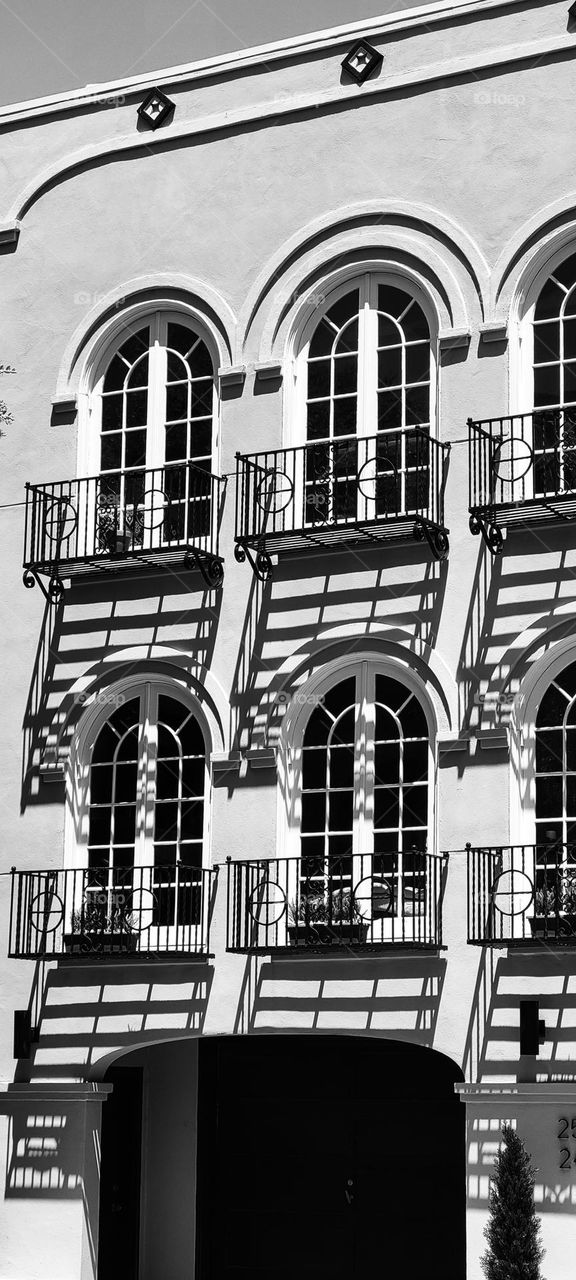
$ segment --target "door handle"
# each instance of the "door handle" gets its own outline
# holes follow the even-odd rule
[[[354,1200],[354,1179],[348,1179],[346,1184],[345,1191],[345,1195],[348,1205],[352,1204]]]

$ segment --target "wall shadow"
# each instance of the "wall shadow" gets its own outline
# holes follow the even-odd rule
[[[221,590],[208,590],[199,571],[179,572],[172,569],[162,574],[108,582],[99,582],[68,588],[58,607],[46,605],[24,718],[24,751],[22,767],[21,812],[29,805],[63,802],[62,785],[39,777],[40,760],[52,760],[56,765],[66,759],[71,733],[69,693],[72,687],[81,676],[101,667],[103,655],[107,657],[106,672],[112,679],[114,670],[109,660],[115,649],[119,654],[131,647],[139,646],[139,655],[134,661],[135,671],[151,647],[166,645],[181,650],[186,662],[207,668],[212,662],[221,606]]]
[[[414,953],[408,956],[389,955],[377,958],[354,955],[342,958],[320,956],[263,960],[248,955],[235,1019],[234,1034],[273,1029],[372,1033],[432,1047],[434,1039],[447,962],[439,955]]]

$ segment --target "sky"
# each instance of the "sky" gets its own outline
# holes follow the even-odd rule
[[[0,106],[85,86],[152,72],[157,70],[328,27],[418,7],[424,0],[0,0]]]

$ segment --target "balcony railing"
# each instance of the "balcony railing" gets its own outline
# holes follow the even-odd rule
[[[529,413],[481,421],[468,420],[469,440],[470,526],[472,533],[481,533],[492,553],[499,553],[503,544],[502,529],[533,525],[545,521],[570,521],[576,519],[576,407],[535,410]]]
[[[210,921],[218,871],[178,865],[172,866],[118,868],[88,868],[65,870],[20,872],[13,868],[9,933],[9,956],[16,958],[56,957],[63,955],[87,958],[119,954],[149,956],[172,954],[205,956],[209,951]]]
[[[448,550],[448,532],[444,524],[444,495],[449,447],[432,438],[426,429],[414,427],[373,436],[310,443],[301,447],[237,457],[236,534],[236,558],[242,562],[247,554],[256,572],[263,578],[271,572],[271,556],[288,554],[305,549],[339,547],[378,546],[396,539],[426,539],[437,559],[446,557]]]
[[[25,585],[32,587],[37,580],[50,598],[58,599],[62,592],[62,578],[139,572],[167,567],[199,568],[209,586],[219,586],[223,577],[223,563],[219,553],[219,526],[225,481],[189,462],[150,470],[136,470],[41,485],[27,485],[24,574]],[[42,584],[42,576],[49,579],[48,591]]]
[[[228,862],[227,943],[228,951],[269,953],[280,949],[316,951],[340,950],[353,951],[394,947],[438,949],[442,942],[442,899],[445,858],[414,851],[405,854],[361,855],[326,863],[317,858]]]
[[[555,844],[476,848],[468,847],[468,942],[477,944],[506,946],[523,945],[540,942],[576,945],[576,846]]]

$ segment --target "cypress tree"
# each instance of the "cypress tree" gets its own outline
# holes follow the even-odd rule
[[[490,1217],[485,1230],[488,1250],[481,1261],[486,1280],[541,1280],[540,1264],[544,1255],[540,1235],[541,1227],[534,1205],[535,1174],[523,1142],[508,1123],[502,1127],[502,1145],[496,1158],[489,1199]]]

